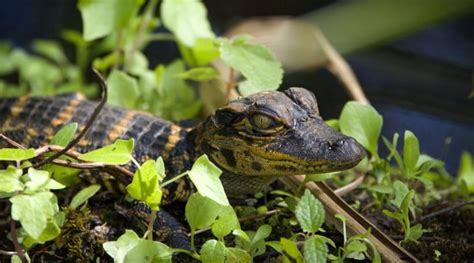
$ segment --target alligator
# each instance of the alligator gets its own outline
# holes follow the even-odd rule
[[[191,168],[194,161],[203,154],[207,155],[212,162],[222,170],[221,180],[228,196],[237,198],[257,192],[280,177],[310,173],[322,173],[352,168],[364,158],[365,150],[356,140],[341,133],[328,126],[320,116],[315,95],[304,88],[290,88],[284,91],[265,91],[232,101],[218,110],[203,122],[193,127],[186,127],[158,118],[146,113],[112,106],[105,106],[91,128],[74,148],[80,152],[86,152],[111,143],[118,139],[135,138],[134,157],[141,162],[161,156],[165,163],[167,180]],[[78,94],[55,97],[21,97],[0,100],[0,133],[28,147],[39,147],[45,145],[60,128],[69,122],[76,122],[82,127],[90,116],[97,103],[85,99]],[[174,208],[171,204],[186,200],[194,190],[194,186],[186,176],[166,186],[163,192],[163,207],[158,214],[156,226],[162,229],[175,228],[179,230],[160,231],[157,238],[173,246],[181,246],[186,238],[183,227],[165,210]]]

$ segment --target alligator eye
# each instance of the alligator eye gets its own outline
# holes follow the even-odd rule
[[[267,134],[272,133],[278,132],[283,126],[282,124],[273,118],[265,114],[258,113],[252,114],[249,119],[249,121],[252,127],[248,127],[259,132]]]

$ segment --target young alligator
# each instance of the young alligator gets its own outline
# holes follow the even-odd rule
[[[135,138],[134,156],[141,162],[161,156],[165,162],[167,177],[171,177],[190,169],[195,159],[203,154],[207,154],[212,162],[222,169],[223,173],[221,179],[227,195],[235,197],[257,192],[281,176],[336,171],[353,167],[364,157],[365,152],[359,143],[327,126],[319,115],[316,99],[313,93],[301,88],[291,88],[283,92],[272,91],[255,94],[248,97],[232,101],[218,110],[204,122],[193,128],[185,128],[141,112],[106,106],[85,136],[75,148],[82,153],[111,143],[119,138]],[[29,147],[38,147],[45,144],[65,123],[78,122],[80,128],[89,117],[97,103],[84,100],[78,95],[55,97],[22,97],[15,99],[0,100],[0,132],[20,143]],[[176,201],[184,201],[193,191],[193,184],[185,178],[165,187],[163,198],[164,207]],[[182,246],[183,233],[179,230],[160,238],[176,246]],[[177,222],[162,210],[157,220],[160,226],[178,226]]]

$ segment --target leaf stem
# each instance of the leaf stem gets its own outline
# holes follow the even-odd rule
[[[189,173],[187,172],[189,171],[186,171],[182,173],[165,182],[161,184],[161,188],[165,187],[167,185],[176,181],[180,179]]]
[[[153,240],[153,229],[154,223],[156,219],[157,215],[157,212],[152,210],[149,216],[148,227],[148,240]]]
[[[186,250],[185,249],[173,248],[173,251],[176,252],[180,253],[184,253],[192,257],[197,260],[200,260],[200,256],[195,252]]]
[[[10,229],[12,241],[16,252],[17,252],[18,257],[19,256],[23,263],[27,263],[24,252],[18,241],[16,231],[16,222],[12,219],[11,218],[10,225]]]

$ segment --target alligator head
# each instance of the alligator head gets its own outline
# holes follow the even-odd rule
[[[290,88],[284,92],[272,91],[262,92],[243,98],[232,101],[224,107],[217,110],[202,126],[200,139],[200,148],[217,165],[224,170],[223,184],[229,194],[236,192],[241,195],[246,189],[236,190],[234,184],[246,182],[248,192],[252,192],[266,183],[280,176],[337,171],[352,168],[362,160],[365,155],[365,149],[354,139],[342,134],[325,124],[319,113],[316,99],[314,94],[303,88]],[[261,185],[253,187],[252,183]],[[228,174],[235,175],[229,178]]]

